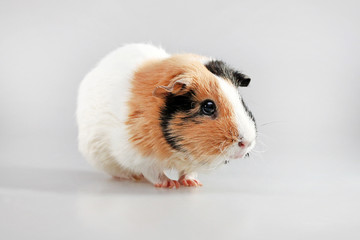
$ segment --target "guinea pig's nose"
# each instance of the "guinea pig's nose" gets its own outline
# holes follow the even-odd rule
[[[245,141],[240,141],[239,143],[238,141],[238,146],[241,148],[245,148],[249,146],[249,142]]]

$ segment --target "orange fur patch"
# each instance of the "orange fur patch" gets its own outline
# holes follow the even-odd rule
[[[126,122],[131,136],[130,141],[146,156],[152,155],[163,160],[171,158],[175,150],[166,142],[161,129],[160,112],[165,103],[165,97],[161,97],[161,93],[166,96],[166,91],[176,91],[177,96],[191,90],[195,92],[195,107],[191,110],[194,114],[200,111],[200,105],[203,100],[210,99],[215,102],[217,109],[217,116],[215,119],[210,116],[200,115],[191,119],[183,120],[187,115],[182,112],[177,112],[174,117],[170,122],[169,126],[172,132],[181,137],[179,143],[185,150],[186,154],[189,154],[200,162],[205,161],[212,157],[218,156],[225,149],[238,140],[237,129],[234,118],[234,112],[230,107],[230,103],[218,85],[218,81],[214,75],[208,71],[204,65],[199,61],[200,56],[187,54],[181,54],[162,60],[149,61],[142,65],[135,74],[132,82],[131,97],[128,103],[130,111],[128,121]],[[155,89],[161,86],[169,86],[177,79],[186,79],[189,83],[186,88],[165,89],[165,92],[160,92],[158,97],[153,95]],[[167,163],[170,168],[177,164]]]

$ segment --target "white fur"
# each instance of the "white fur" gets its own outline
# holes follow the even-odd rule
[[[131,44],[120,48],[107,55],[90,73],[86,75],[80,86],[78,95],[77,120],[79,131],[78,139],[80,152],[95,166],[108,172],[109,174],[120,177],[128,177],[125,172],[121,171],[117,166],[131,170],[136,174],[142,173],[153,182],[157,181],[156,176],[161,169],[157,169],[153,159],[145,159],[132,147],[128,141],[129,137],[124,124],[128,115],[127,102],[129,98],[130,90],[130,82],[134,72],[144,61],[151,59],[161,59],[169,56],[165,51],[160,48],[145,44]],[[149,170],[149,174],[145,173]]]

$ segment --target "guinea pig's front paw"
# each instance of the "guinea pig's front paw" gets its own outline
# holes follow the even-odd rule
[[[187,175],[182,175],[179,180],[180,184],[184,186],[191,187],[203,186],[202,185],[202,183],[197,179],[191,176]]]
[[[155,183],[154,186],[160,188],[167,188],[171,189],[175,187],[175,188],[179,188],[180,187],[180,183],[178,181],[169,179],[170,178],[167,178],[158,183]]]

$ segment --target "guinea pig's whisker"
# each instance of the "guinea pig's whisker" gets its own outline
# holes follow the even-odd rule
[[[267,144],[266,144],[262,141],[258,140],[258,142],[257,146],[259,147],[264,146],[265,148],[269,148]]]
[[[263,126],[264,126],[275,123],[283,123],[286,121],[272,121],[268,122],[258,125],[262,127]]]
[[[270,139],[272,138],[268,135],[264,133],[260,132],[257,133],[257,134],[263,137],[266,137]]]
[[[222,157],[220,158],[225,158],[226,157],[226,153],[223,145],[229,140],[227,140],[225,139],[219,146],[220,153],[219,158]]]
[[[225,151],[224,150],[224,145],[226,142],[226,140],[225,140],[222,142],[221,143],[218,147],[221,152]]]

